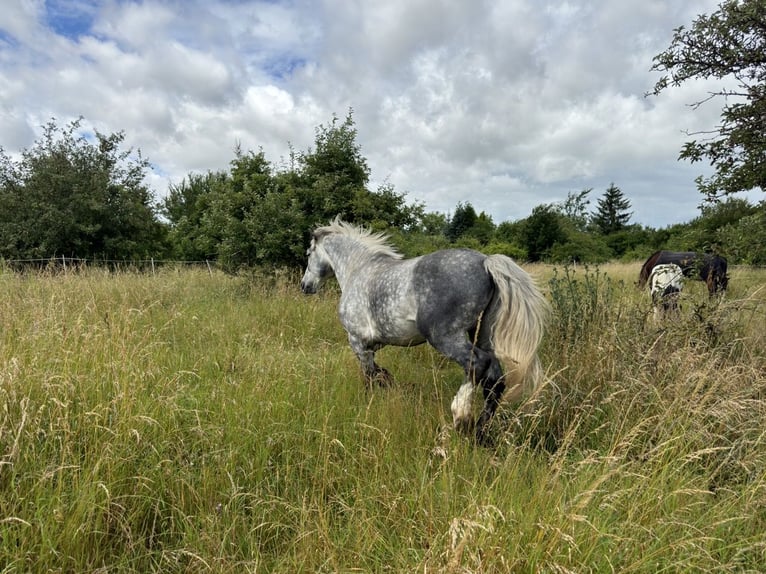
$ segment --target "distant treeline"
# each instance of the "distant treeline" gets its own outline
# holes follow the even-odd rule
[[[576,262],[593,263],[616,259],[637,260],[660,248],[714,252],[728,257],[731,263],[766,264],[766,201],[755,205],[737,197],[706,205],[693,221],[661,229],[631,223],[630,199],[613,183],[591,204],[592,188],[570,193],[563,202],[538,205],[527,218],[496,224],[486,212],[477,210],[471,202],[460,202],[451,213],[428,212],[422,203],[412,202],[388,184],[369,189],[370,170],[358,144],[352,112],[342,120],[334,116],[329,124],[317,126],[314,147],[304,152],[292,151],[278,166],[268,161],[263,150],[256,152],[235,148],[229,170],[192,173],[170,188],[164,199],[157,204],[144,181],[151,164],[138,151],[121,149],[125,134],[82,136],[82,119],[61,128],[52,119],[45,127],[43,137],[14,161],[0,147],[0,258],[7,260],[40,260],[40,266],[64,258],[152,266],[163,260],[200,261],[231,271],[249,267],[296,267],[303,266],[310,230],[338,215],[351,222],[390,233],[393,244],[409,257],[444,247],[465,246],[483,251],[504,253],[522,261]]]

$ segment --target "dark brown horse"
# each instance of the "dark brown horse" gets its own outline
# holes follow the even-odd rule
[[[638,285],[641,289],[645,286],[653,268],[657,265],[664,264],[675,264],[682,268],[683,276],[704,281],[707,285],[710,296],[726,291],[728,285],[727,266],[727,260],[723,257],[710,254],[702,254],[695,252],[678,252],[661,250],[653,253],[644,263],[639,274]]]

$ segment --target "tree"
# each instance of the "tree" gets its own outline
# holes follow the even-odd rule
[[[693,163],[706,158],[716,171],[709,179],[697,178],[698,189],[709,199],[756,188],[766,189],[766,162],[763,158],[766,153],[766,0],[726,0],[719,5],[719,9],[710,15],[700,15],[694,20],[690,29],[680,27],[675,30],[672,41],[668,49],[654,57],[652,70],[666,73],[655,84],[652,94],[657,95],[670,86],[676,87],[695,79],[733,79],[737,86],[734,90],[724,86],[692,105],[696,108],[715,98],[724,98],[720,125],[714,130],[690,134],[699,137],[684,144],[679,157]]]
[[[161,212],[168,219],[170,226],[168,237],[174,257],[189,260],[215,259],[217,254],[217,246],[221,237],[221,229],[217,227],[206,228],[204,224],[206,214],[218,194],[222,193],[229,181],[229,175],[223,171],[204,174],[190,174],[178,184],[170,184],[169,193],[161,203]]]
[[[445,232],[446,237],[450,242],[454,242],[466,233],[473,227],[477,220],[478,215],[470,202],[460,202],[456,207],[455,211],[450,219]]]
[[[349,221],[355,221],[352,205],[358,192],[366,188],[369,180],[370,171],[366,161],[356,140],[357,132],[353,118],[353,113],[350,109],[342,124],[335,115],[329,126],[320,125],[316,128],[315,148],[299,155],[298,159],[300,180],[298,190],[302,197],[302,211],[314,219],[314,223],[325,223],[335,216],[340,215]]]
[[[603,196],[597,202],[597,209],[593,215],[591,221],[594,226],[604,235],[608,235],[620,231],[626,227],[633,213],[627,211],[630,207],[630,201],[626,198],[621,190],[612,183],[606,190]]]
[[[718,231],[717,236],[720,242],[726,246],[726,253],[730,258],[730,262],[734,262],[752,265],[766,265],[766,201],[762,201],[755,209],[754,212],[726,225]]]
[[[553,263],[601,263],[609,260],[613,255],[603,236],[571,228],[567,230],[565,240],[557,242],[550,247],[549,258]]]
[[[448,218],[445,214],[438,212],[424,212],[419,216],[416,226],[416,229],[427,235],[445,235],[448,224]]]
[[[310,226],[302,209],[300,181],[294,172],[279,173],[275,171],[262,150],[245,153],[236,147],[235,157],[231,162],[231,173],[222,186],[209,199],[207,209],[200,220],[201,232],[206,242],[212,241],[218,262],[226,270],[235,271],[243,267],[262,266],[296,266],[302,261],[305,250],[303,239]]]
[[[423,203],[415,203],[407,206],[405,195],[397,193],[391,184],[386,183],[379,186],[376,192],[371,192],[365,188],[357,189],[351,203],[351,209],[354,221],[365,222],[374,228],[384,230],[394,228],[405,230],[413,228],[419,222],[424,211]]]
[[[163,207],[171,225],[170,235],[176,252],[183,256],[197,258],[215,258],[223,268],[231,271],[250,266],[275,266],[296,267],[305,263],[305,252],[310,229],[339,215],[348,221],[383,229],[397,228],[406,229],[417,225],[424,211],[422,204],[407,205],[404,195],[396,193],[392,185],[384,184],[375,192],[368,190],[369,169],[357,142],[352,113],[341,123],[335,116],[329,126],[321,125],[316,129],[315,149],[292,155],[287,169],[277,169],[267,160],[263,150],[243,152],[237,145],[230,172],[187,177],[180,186],[172,187]]]
[[[576,193],[569,192],[565,201],[555,205],[557,211],[571,222],[574,228],[579,231],[585,231],[588,223],[588,216],[587,207],[590,202],[587,198],[593,188],[588,188]]]
[[[91,139],[79,134],[82,122],[81,118],[60,129],[53,119],[43,127],[42,137],[29,149],[23,151],[19,160],[14,162],[0,147],[0,256],[11,258],[49,258],[58,255],[85,258],[130,259],[158,255],[164,248],[164,226],[159,222],[151,191],[143,182],[150,163],[137,151],[119,149],[124,140],[124,133],[102,134],[97,131]]]
[[[557,243],[564,241],[566,237],[561,222],[561,216],[552,205],[537,205],[533,210],[531,215],[525,220],[521,230],[521,243],[526,250],[530,261],[535,262],[548,258],[552,247]]]
[[[611,251],[613,257],[622,257],[627,254],[636,253],[640,253],[642,248],[649,243],[649,232],[637,224],[625,226],[618,231],[604,236],[605,242]],[[646,249],[643,251],[650,251]]]
[[[491,216],[483,211],[481,211],[478,215],[472,227],[468,231],[468,235],[478,240],[481,245],[487,245],[493,238],[495,230],[495,225]]]
[[[727,241],[735,236],[727,234],[725,239],[721,235],[721,230],[728,227],[733,229],[738,227],[738,222],[744,218],[753,215],[758,211],[759,207],[750,204],[748,200],[741,198],[729,197],[725,200],[701,206],[701,215],[685,225],[681,236],[683,248],[690,250],[729,255],[731,246]],[[760,219],[756,218],[750,220],[749,230]],[[754,242],[759,234],[751,235]]]

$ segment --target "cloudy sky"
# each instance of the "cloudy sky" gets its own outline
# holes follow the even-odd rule
[[[659,227],[696,218],[701,199],[693,178],[709,172],[709,166],[676,161],[687,133],[716,127],[721,104],[716,101],[695,111],[688,104],[704,97],[716,85],[697,83],[645,98],[660,74],[649,72],[653,57],[669,45],[674,27],[689,25],[697,14],[714,12],[718,3],[710,0],[294,0],[276,1],[170,0],[3,0],[0,15],[0,146],[11,155],[31,146],[51,117],[61,126],[76,118],[105,134],[124,130],[127,145],[139,148],[155,167],[148,180],[159,198],[191,172],[227,169],[237,142],[246,150],[263,149],[268,159],[278,165],[291,147],[302,152],[313,145],[316,127],[353,110],[359,143],[372,171],[372,187],[387,181],[410,200],[423,202],[427,210],[447,213],[466,200],[498,222],[526,218],[537,204],[563,201],[569,193],[592,187],[591,206],[613,181],[632,203],[633,222]]]

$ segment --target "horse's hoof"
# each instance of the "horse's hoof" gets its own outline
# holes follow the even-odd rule
[[[390,386],[393,382],[393,377],[386,369],[382,369],[376,373],[373,378],[373,382],[382,387],[386,387]]]
[[[485,426],[479,426],[476,431],[475,440],[478,445],[487,448],[491,448],[495,446],[495,442],[492,436],[486,432]]]
[[[475,426],[475,421],[471,418],[459,418],[454,420],[453,424],[456,431],[460,434],[466,436],[472,436],[474,432]]]
[[[393,382],[393,377],[386,369],[382,369],[377,371],[370,376],[366,378],[367,387],[371,390],[375,387],[380,387],[384,388],[390,386]]]

